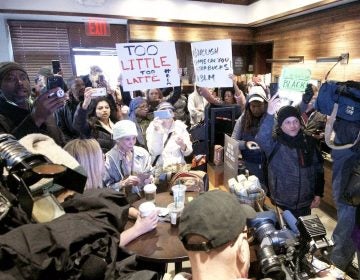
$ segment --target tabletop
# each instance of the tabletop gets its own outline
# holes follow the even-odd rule
[[[134,253],[143,260],[149,261],[166,263],[173,262],[178,263],[189,259],[185,249],[178,236],[178,226],[173,226],[168,222],[159,221],[156,229],[146,233],[133,240],[133,241],[126,245],[124,249],[130,253]],[[156,206],[160,207],[164,207],[173,202],[173,196],[168,192],[156,194]],[[199,194],[195,192],[186,192],[186,203]],[[136,209],[142,202],[146,202],[144,198],[132,204]],[[125,228],[131,227],[135,221],[129,220]]]

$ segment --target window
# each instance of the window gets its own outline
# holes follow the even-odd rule
[[[73,75],[71,63],[70,50],[67,25],[56,24],[58,26],[36,22],[8,21],[14,54],[14,60],[22,65],[28,73],[30,80],[33,81],[40,68],[46,66],[51,68],[51,60],[59,60],[63,71],[65,80]]]

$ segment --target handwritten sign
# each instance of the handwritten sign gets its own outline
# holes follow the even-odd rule
[[[283,67],[281,75],[279,81],[279,88],[282,89],[299,92],[304,92],[308,83],[309,83],[311,76],[311,71],[310,69],[294,67]]]
[[[233,69],[231,40],[227,39],[225,40],[218,40],[206,41],[191,43],[192,55],[193,62],[195,73],[195,81],[198,86],[205,87],[232,87],[232,81],[228,75],[233,73]]]
[[[117,51],[121,70],[123,75],[123,87],[125,91],[143,90],[155,88],[159,88],[179,86],[180,84],[180,78],[178,72],[177,60],[175,46],[175,42],[146,42],[142,43],[134,43],[116,44]]]

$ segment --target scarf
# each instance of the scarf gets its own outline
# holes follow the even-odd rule
[[[297,151],[300,166],[303,168],[308,167],[313,164],[313,156],[315,149],[314,141],[311,141],[311,138],[304,134],[302,130],[301,129],[295,137],[285,134],[279,127],[276,132],[276,138],[280,144],[287,146],[291,149],[296,149]]]

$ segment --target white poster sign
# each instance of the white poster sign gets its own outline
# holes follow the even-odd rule
[[[196,85],[203,87],[232,87],[232,81],[229,77],[229,74],[233,74],[232,50],[231,39],[227,39],[223,40],[218,40],[206,41],[191,43],[192,54],[195,76]]]
[[[180,84],[180,78],[178,72],[178,67],[175,46],[175,42],[137,42],[135,43],[128,43],[116,44],[116,47],[120,65],[120,70],[123,76],[123,87],[125,91],[143,90],[155,88],[159,88],[179,86]]]

